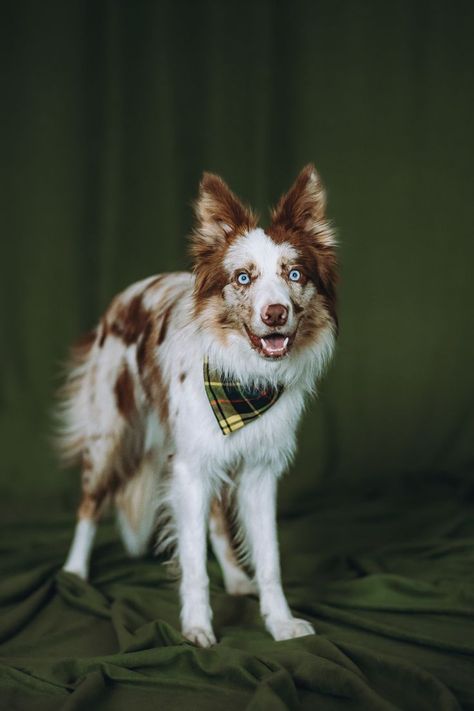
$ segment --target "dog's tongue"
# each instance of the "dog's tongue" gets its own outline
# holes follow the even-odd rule
[[[281,355],[286,349],[288,339],[284,336],[276,334],[275,335],[271,335],[261,338],[261,343],[263,351],[268,355]]]

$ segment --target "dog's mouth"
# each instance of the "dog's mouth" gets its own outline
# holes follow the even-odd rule
[[[262,336],[257,335],[253,333],[245,326],[246,332],[252,346],[261,355],[270,359],[276,359],[284,357],[289,351],[294,340],[295,334],[286,334],[273,332]]]

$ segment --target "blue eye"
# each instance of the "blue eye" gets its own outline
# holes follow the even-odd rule
[[[295,282],[299,281],[301,277],[301,273],[300,271],[296,269],[292,269],[289,273],[289,275],[288,276],[291,281]]]
[[[237,279],[238,283],[244,285],[248,285],[250,282],[250,277],[246,272],[242,272],[238,274]]]

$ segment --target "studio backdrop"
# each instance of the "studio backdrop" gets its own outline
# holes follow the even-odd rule
[[[314,161],[328,189],[329,213],[338,232],[342,268],[338,354],[303,425],[299,457],[282,499],[305,502],[323,477],[354,483],[374,476],[378,481],[409,472],[463,474],[473,460],[474,337],[472,331],[474,241],[472,197],[473,120],[471,6],[440,3],[262,2],[252,3],[183,2],[13,3],[2,11],[2,280],[2,354],[0,406],[4,474],[0,482],[2,502],[45,497],[64,502],[75,494],[76,480],[59,472],[49,446],[53,395],[69,343],[93,326],[114,294],[131,282],[157,272],[188,268],[186,237],[192,221],[191,205],[203,169],[217,172],[264,217],[304,164]]]
[[[9,612],[39,589],[48,591],[18,617],[5,617],[0,633],[14,655],[37,654],[60,621],[72,634],[52,643],[55,655],[113,654],[119,633],[119,649],[136,650],[174,642],[163,631],[131,643],[129,631],[158,618],[177,625],[176,591],[167,592],[170,607],[146,607],[145,584],[126,620],[113,610],[115,633],[110,632],[108,603],[92,588],[77,590],[60,577],[58,594],[50,586],[66,552],[79,495],[79,473],[59,470],[51,445],[54,399],[70,344],[94,326],[113,296],[132,282],[156,273],[190,268],[186,239],[192,224],[192,205],[203,170],[216,172],[267,221],[268,211],[306,163],[314,162],[328,190],[328,212],[338,235],[341,278],[339,293],[340,332],[335,357],[302,423],[297,457],[279,492],[282,520],[305,521],[320,506],[315,525],[282,529],[283,567],[291,604],[312,618],[321,636],[303,646],[315,666],[329,643],[339,645],[332,662],[344,653],[363,671],[366,682],[393,707],[363,695],[345,677],[328,692],[326,666],[309,678],[267,640],[269,661],[256,675],[283,665],[290,690],[283,706],[251,706],[255,708],[297,708],[310,687],[335,709],[347,691],[358,708],[398,708],[392,680],[409,692],[401,708],[458,708],[444,687],[420,674],[411,688],[404,665],[408,657],[474,705],[466,658],[474,650],[466,635],[473,590],[453,602],[450,586],[437,608],[438,578],[419,551],[387,563],[347,562],[353,540],[412,543],[422,529],[427,540],[448,535],[443,516],[452,516],[448,534],[460,537],[455,565],[449,556],[443,580],[474,569],[466,541],[474,532],[460,526],[462,503],[442,498],[426,517],[403,499],[416,490],[422,503],[439,486],[458,492],[470,489],[474,460],[474,290],[473,129],[474,5],[468,2],[284,1],[21,1],[2,4],[0,25],[1,81],[0,421],[1,443],[0,510],[11,526],[2,540],[13,546],[4,559],[18,582],[0,595]],[[67,694],[88,665],[49,670],[21,658],[9,681],[46,694]],[[355,528],[336,512],[326,519],[319,492],[328,490],[362,499]],[[94,575],[109,566],[109,578],[93,580],[110,602],[118,590],[106,587],[122,565],[115,533],[109,533],[108,548],[100,548]],[[236,609],[222,593],[216,625],[259,626],[256,601]],[[330,589],[324,610],[319,587],[297,588],[311,578],[321,582],[329,569],[335,581],[343,568],[348,581],[360,575],[362,587]],[[72,646],[78,618],[68,617],[67,603],[101,619],[94,629],[84,616],[84,635]],[[370,497],[393,491],[403,497],[369,521]],[[54,620],[29,626],[43,603],[56,609]],[[425,582],[399,587],[384,571],[414,581],[426,562]],[[355,609],[376,610],[356,619],[334,612],[350,600]],[[42,535],[38,522],[48,516],[62,523]],[[425,599],[431,601],[414,626],[410,616]],[[146,575],[165,576],[158,562]],[[100,629],[102,635],[90,650],[90,635]],[[127,708],[127,695],[109,708]],[[226,709],[246,707],[235,697]],[[26,584],[23,571],[36,571]],[[393,658],[401,661],[394,678]],[[429,560],[441,560],[438,547]]]

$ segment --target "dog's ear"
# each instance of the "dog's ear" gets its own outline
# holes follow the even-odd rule
[[[321,246],[330,247],[335,245],[334,237],[326,221],[326,193],[321,180],[313,164],[308,164],[300,173],[289,191],[281,197],[278,203],[271,213],[272,227],[290,231],[297,231],[306,233],[314,238]]]
[[[251,210],[243,205],[226,184],[219,176],[209,173],[204,173],[200,184],[198,197],[195,203],[196,224],[191,235],[191,253],[194,262],[195,284],[195,297],[201,302],[212,295],[220,293],[227,282],[228,276],[223,267],[223,255],[228,246],[236,236],[245,234],[257,226],[257,218]]]
[[[198,197],[194,205],[197,222],[193,236],[193,243],[205,243],[215,245],[220,243],[224,244],[235,235],[244,233],[256,227],[257,221],[255,216],[251,210],[245,206],[240,201],[221,178],[214,174],[205,172],[201,180]]]

